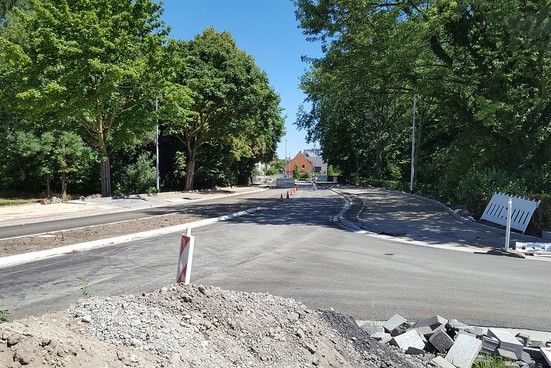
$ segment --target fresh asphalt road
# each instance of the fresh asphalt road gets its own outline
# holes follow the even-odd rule
[[[551,266],[547,262],[452,251],[389,241],[366,234],[355,233],[338,227],[330,220],[343,205],[342,199],[329,190],[316,191],[302,190],[293,198],[282,204],[255,214],[193,230],[196,238],[192,277],[193,283],[252,292],[265,292],[297,299],[311,308],[333,308],[361,320],[384,320],[396,313],[413,320],[437,314],[471,324],[532,329],[551,331],[550,295]],[[0,309],[10,309],[13,318],[65,309],[83,295],[80,289],[86,285],[95,296],[149,292],[175,281],[179,241],[178,233],[80,253],[76,253],[24,265],[0,269]]]

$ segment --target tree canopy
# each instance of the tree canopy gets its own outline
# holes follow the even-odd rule
[[[3,96],[7,102],[7,107],[21,118],[38,122],[47,127],[75,131],[102,155],[102,195],[111,195],[109,154],[122,145],[152,129],[154,123],[153,96],[153,83],[150,77],[152,62],[166,38],[167,31],[160,19],[162,7],[149,0],[82,1],[78,0],[30,0],[31,10],[27,11],[15,8],[15,19],[6,28],[22,28],[24,37],[14,38],[7,31],[1,41],[0,62],[6,66],[1,75],[6,87]]]
[[[205,145],[226,147],[232,156],[241,161],[248,159],[255,161],[272,159],[275,153],[276,145],[283,133],[283,124],[279,104],[280,98],[269,85],[267,76],[255,64],[253,58],[238,48],[230,34],[226,32],[220,33],[210,27],[190,41],[172,41],[167,48],[172,77],[164,91],[161,109],[161,114],[166,126],[166,132],[175,136],[184,144],[187,156],[185,189],[192,189],[198,153]]]
[[[88,162],[100,162],[101,193],[105,196],[111,195],[111,169],[115,172],[116,192],[149,189],[155,168],[150,165],[155,124],[160,124],[163,144],[160,153],[162,184],[171,189],[182,189],[173,185],[184,176],[186,189],[193,188],[195,173],[199,172],[201,185],[233,185],[249,181],[257,161],[271,161],[284,130],[279,96],[269,84],[267,75],[256,66],[254,58],[238,48],[230,33],[208,29],[191,40],[168,40],[168,29],[161,20],[162,5],[152,0],[9,0],[0,6],[0,144],[6,147],[0,154],[0,191],[18,188],[35,191],[46,182],[49,190],[50,179],[61,186],[64,195],[68,185],[87,184],[79,190],[88,191],[95,171],[88,169]],[[25,152],[12,145],[32,148]],[[31,176],[41,178],[38,182],[28,181]],[[140,180],[135,186],[126,181]],[[82,175],[89,175],[88,180],[82,180]]]
[[[550,171],[551,147],[551,101],[548,90],[550,70],[550,1],[487,0],[475,1],[296,0],[296,14],[305,35],[311,39],[321,41],[325,52],[324,56],[312,62],[310,71],[303,76],[301,88],[307,93],[311,108],[300,113],[296,124],[307,131],[311,139],[319,139],[326,158],[348,172],[361,171],[362,175],[404,181],[409,177],[413,96],[417,97],[416,126],[419,165],[418,184],[448,197],[453,197],[456,187],[473,173],[497,170],[507,172],[512,179],[532,177],[529,184],[536,190],[536,182],[545,182],[545,170]]]

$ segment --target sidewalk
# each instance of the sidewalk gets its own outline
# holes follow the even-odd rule
[[[341,193],[347,196],[351,201],[351,208],[344,215],[345,219],[360,226],[364,230],[381,235],[389,236],[405,240],[430,244],[454,244],[458,246],[469,246],[483,248],[504,248],[505,230],[501,228],[485,225],[462,218],[445,206],[431,199],[407,193],[376,188],[345,188],[340,189]],[[534,242],[543,240],[536,237],[522,234],[517,232],[511,232],[511,246],[517,241]]]
[[[12,206],[0,206],[0,228],[10,226],[80,217],[85,217],[103,214],[113,213],[180,204],[220,198],[244,193],[265,190],[265,187],[232,187],[230,188],[221,188],[217,190],[177,192],[169,192],[152,195],[143,194],[124,197],[88,197],[83,200],[76,200],[55,204],[44,205],[36,203]]]

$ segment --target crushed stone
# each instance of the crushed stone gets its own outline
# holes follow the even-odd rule
[[[430,357],[411,356],[403,354],[396,348],[379,343],[358,326],[352,318],[331,310],[313,311],[297,301],[263,293],[251,293],[232,291],[198,285],[174,284],[148,294],[82,299],[67,311],[0,324],[0,366],[12,368],[29,367],[295,367],[431,367]]]

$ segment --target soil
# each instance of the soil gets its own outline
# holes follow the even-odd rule
[[[222,290],[218,288],[179,284],[168,286],[149,294],[83,299],[67,311],[0,324],[0,366],[9,368],[30,367],[410,367],[414,368],[433,366],[429,356],[420,357],[401,354],[396,348],[381,344],[368,336],[353,320],[334,311],[312,311],[296,301],[262,293],[248,293]]]
[[[153,217],[95,226],[85,227],[77,229],[55,232],[45,234],[0,240],[0,257],[43,250],[95,240],[131,234],[144,231],[167,227],[200,220],[210,217],[208,215],[175,213],[177,214],[173,214]]]

